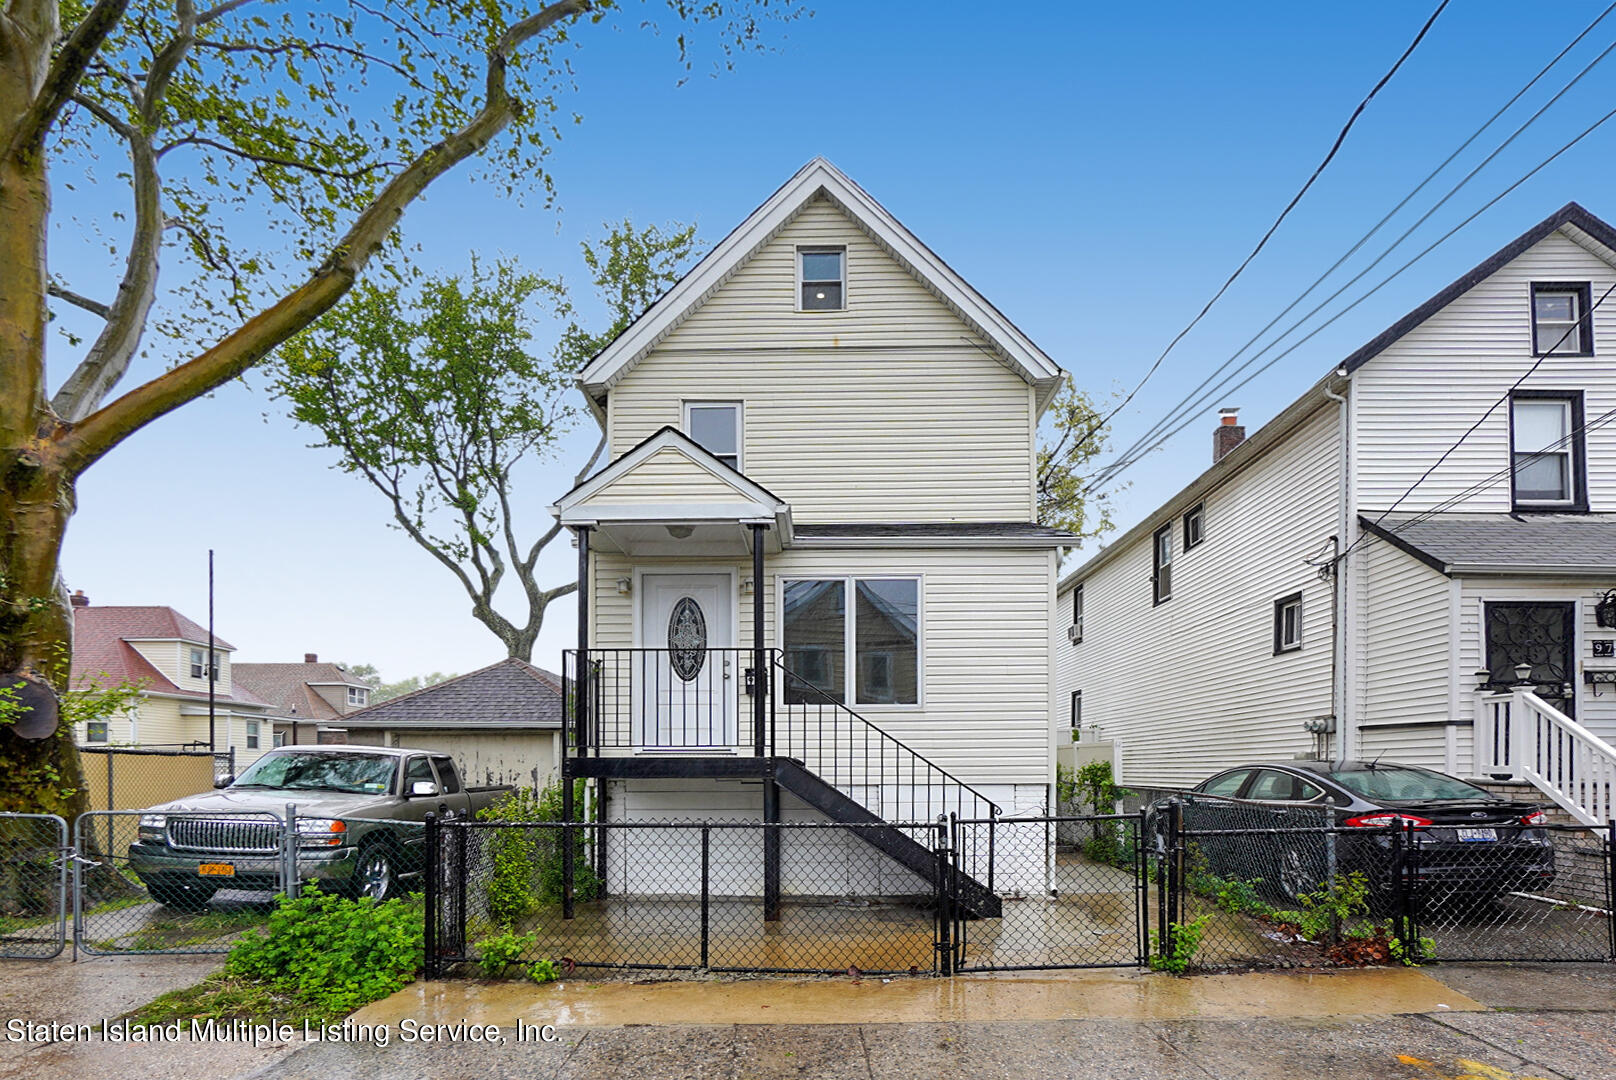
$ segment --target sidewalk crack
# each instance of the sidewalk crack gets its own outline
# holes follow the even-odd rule
[[[1542,1073],[1542,1080],[1576,1080],[1523,1056],[1515,1049],[1502,1045],[1483,1035],[1461,1028],[1449,1023],[1438,1015],[1419,1013],[1416,1017],[1455,1035],[1475,1041],[1532,1069],[1534,1074]]]

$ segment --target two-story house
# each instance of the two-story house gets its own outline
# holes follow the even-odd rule
[[[71,689],[82,690],[123,686],[139,688],[130,708],[121,715],[78,725],[77,741],[84,745],[125,745],[150,748],[206,750],[211,746],[220,754],[233,751],[238,770],[272,746],[274,721],[272,704],[234,682],[231,657],[235,647],[215,636],[210,655],[208,630],[169,606],[93,606],[81,590],[71,597],[74,620]]]
[[[1054,760],[1049,723],[1055,551],[1071,537],[1035,523],[1036,426],[1063,375],[1058,366],[873,198],[825,160],[815,159],[789,180],[581,372],[580,384],[607,437],[609,463],[559,499],[552,511],[578,538],[580,647],[565,658],[570,725],[566,775],[595,778],[609,820],[825,818],[861,822],[933,821],[941,813],[971,818],[1041,811],[1048,803]],[[765,896],[779,896],[778,846],[765,859]],[[888,847],[911,855],[895,829]]]
[[[346,741],[345,729],[332,722],[370,705],[373,688],[367,681],[340,664],[321,660],[317,653],[305,653],[302,662],[237,662],[232,670],[235,684],[271,706],[274,716],[273,746]]]
[[[1616,416],[1616,305],[1603,302],[1616,284],[1616,229],[1572,203],[1535,226],[1341,362],[1247,441],[1230,415],[1215,433],[1213,466],[1064,579],[1059,588],[1057,724],[1114,741],[1128,786],[1164,790],[1193,784],[1226,767],[1301,755],[1396,760],[1469,776],[1532,784],[1582,821],[1607,820],[1616,781]]]

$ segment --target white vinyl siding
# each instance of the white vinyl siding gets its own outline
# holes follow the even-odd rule
[[[664,502],[733,503],[739,499],[736,489],[678,450],[665,447],[581,502],[580,506],[634,505]]]
[[[919,521],[1029,521],[1034,519],[1033,397],[1026,383],[992,356],[988,345],[837,209],[823,200],[814,202],[744,264],[610,392],[608,403],[609,453],[618,456],[665,425],[681,427],[685,400],[737,401],[745,404],[744,472],[789,503],[798,522]],[[847,245],[848,306],[845,311],[800,313],[794,299],[798,245]]]
[[[1038,549],[798,550],[768,557],[764,587],[739,597],[735,641],[720,644],[750,645],[753,596],[764,596],[767,646],[775,647],[780,639],[776,613],[776,578],[921,577],[922,706],[855,706],[862,716],[969,784],[1042,785],[1049,783],[1049,636],[1052,632],[1048,552]],[[592,647],[630,648],[636,596],[617,593],[617,578],[632,576],[632,569],[669,571],[698,565],[677,560],[628,559],[614,554],[594,554]],[[715,560],[700,560],[700,569],[728,569]],[[751,576],[749,563],[732,565],[742,578]]]
[[[1387,542],[1366,539],[1361,545],[1356,570],[1363,579],[1363,602],[1358,610],[1359,632],[1355,637],[1361,674],[1360,714],[1365,725],[1399,722],[1442,722],[1450,717],[1448,654],[1450,619],[1449,578]]]
[[[1365,510],[1386,509],[1534,364],[1530,316],[1533,281],[1589,281],[1596,300],[1616,281],[1616,269],[1562,233],[1551,234],[1378,355],[1353,375],[1356,406],[1357,505]],[[1509,409],[1506,401],[1397,507],[1399,511],[1422,511],[1464,493],[1473,484],[1497,473],[1490,485],[1450,508],[1462,512],[1507,512],[1511,511]],[[1585,416],[1589,422],[1616,407],[1616,366],[1604,359],[1616,354],[1616,306],[1608,302],[1594,314],[1595,357],[1555,355],[1544,358],[1522,389],[1585,391]],[[1586,434],[1590,511],[1616,512],[1616,425],[1607,425]]]
[[[1225,768],[1262,760],[1289,758],[1313,745],[1302,723],[1331,712],[1331,586],[1303,561],[1318,554],[1337,528],[1337,409],[1327,405],[1302,422],[1285,441],[1205,496],[1205,542],[1173,559],[1172,602],[1151,605],[1153,528],[1084,579],[1084,640],[1075,646],[1065,640],[1066,617],[1061,619],[1057,644],[1057,727],[1066,727],[1071,690],[1082,690],[1084,725],[1121,744],[1122,773],[1130,787],[1190,787]],[[1298,591],[1303,592],[1303,648],[1274,656],[1274,600]],[[1057,610],[1070,612],[1071,584],[1059,594]],[[1181,507],[1167,521],[1177,526]]]

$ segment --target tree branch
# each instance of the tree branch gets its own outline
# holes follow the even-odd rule
[[[279,344],[314,321],[344,295],[417,197],[435,180],[482,149],[509,124],[518,107],[507,91],[506,70],[510,55],[523,44],[558,23],[592,10],[592,0],[561,0],[509,28],[488,55],[484,106],[468,123],[422,153],[386,185],[305,282],[199,356],[168,371],[106,405],[57,437],[57,451],[71,476],[76,476],[145,424],[210,391],[260,361]]]
[[[361,168],[348,171],[331,169],[298,160],[250,152],[203,136],[192,135],[183,137],[166,144],[156,152],[159,159],[172,150],[187,145],[205,146],[241,159],[257,163],[304,171],[317,175],[349,181],[358,180],[373,172],[384,169],[403,167],[403,163],[394,161],[372,163]]]
[[[68,289],[55,281],[51,281],[48,287],[48,291],[50,295],[98,316],[104,319],[109,317],[109,310],[108,305],[81,295]]]
[[[89,65],[126,10],[129,0],[97,0],[59,49],[31,106],[16,131],[7,152],[8,158],[39,152],[62,109],[73,99],[80,81]]]

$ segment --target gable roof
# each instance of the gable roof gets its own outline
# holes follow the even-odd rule
[[[515,658],[507,658],[495,664],[348,714],[332,726],[374,728],[399,727],[436,728],[530,728],[559,729],[562,725],[561,677]]]
[[[605,489],[663,450],[673,450],[714,478],[735,496],[735,505],[725,504],[723,509],[736,511],[731,516],[750,516],[789,520],[790,507],[785,501],[718,458],[676,428],[665,425],[557,499],[550,511],[568,525],[576,516],[591,517],[591,509],[579,505]]]
[[[1037,389],[1041,409],[1059,388],[1063,370],[1007,318],[873,198],[823,157],[815,157],[733,230],[687,274],[584,367],[578,378],[591,402],[613,386],[817,196],[827,198],[973,330],[990,343],[996,358]]]
[[[371,684],[334,663],[247,663],[242,662],[231,665],[232,687],[242,688],[273,705],[278,713],[289,718],[323,720],[343,715],[312,688],[311,684],[334,684],[371,688]]]
[[[1428,515],[1392,514],[1379,521],[1360,516],[1361,527],[1447,575],[1478,574],[1506,574],[1523,576],[1580,574],[1607,575],[1616,571],[1616,515],[1514,515],[1506,513],[1444,513]]]
[[[73,648],[69,685],[73,690],[106,689],[122,685],[138,685],[143,692],[206,700],[208,692],[182,688],[174,683],[132,645],[131,640],[181,640],[206,642],[206,631],[168,607],[73,606]],[[217,693],[218,702],[254,705],[268,705],[248,688],[232,686],[232,693]],[[215,637],[215,646],[220,649],[234,648]]]
[[[1474,267],[1350,355],[1338,367],[1350,374],[1553,232],[1563,230],[1574,241],[1591,250],[1596,246],[1605,249],[1595,254],[1616,266],[1616,229],[1574,201],[1568,203]]]

